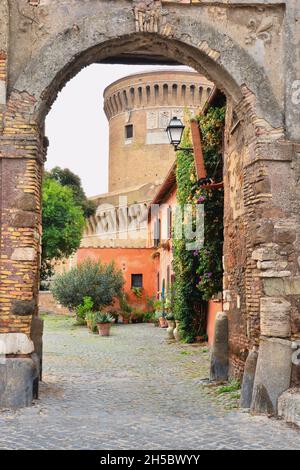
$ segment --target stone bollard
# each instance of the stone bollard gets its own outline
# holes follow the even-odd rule
[[[39,380],[42,380],[42,367],[43,345],[43,335],[44,323],[42,319],[37,316],[33,316],[31,326],[31,330],[30,335],[32,340],[34,344],[34,350],[37,355],[39,359]]]
[[[262,413],[272,415],[276,415],[279,396],[290,387],[292,363],[292,342],[279,338],[273,338],[261,337],[260,342],[252,399],[251,408],[251,412],[255,414]]]
[[[255,376],[257,362],[258,354],[254,347],[249,353],[246,361],[245,366],[242,385],[240,403],[240,408],[250,408],[252,400],[253,391]]]
[[[216,314],[215,331],[211,355],[210,378],[212,380],[219,381],[223,381],[228,379],[228,320],[227,316],[224,312],[220,312]]]
[[[36,374],[36,369],[33,359],[29,358],[7,358],[4,362],[0,364],[0,408],[4,408],[15,409],[32,405],[33,395],[33,385]]]

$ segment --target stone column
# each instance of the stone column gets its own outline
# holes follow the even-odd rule
[[[300,290],[295,287],[295,280],[299,274],[299,245],[297,241],[299,234],[299,214],[296,208],[299,203],[299,195],[297,189],[297,178],[294,172],[295,166],[295,155],[292,145],[284,141],[260,143],[255,154],[259,156],[261,177],[254,183],[255,197],[260,202],[259,211],[261,217],[255,241],[256,245],[251,256],[256,265],[253,270],[256,277],[260,279],[262,290],[259,300],[259,325],[260,329],[259,348],[251,409],[255,413],[265,413],[276,415],[279,396],[291,386],[292,355],[292,335],[297,333],[296,307],[299,301]],[[292,324],[293,315],[296,321]]]
[[[1,280],[0,295],[0,349],[2,356],[0,367],[0,406],[17,408],[31,404],[33,393],[33,383],[37,375],[36,365],[32,358],[34,351],[34,345],[31,336],[32,315],[37,315],[41,232],[41,189],[42,169],[44,154],[42,140],[37,132],[28,134],[29,125],[18,123],[17,119],[13,119],[11,124],[0,138],[0,165],[1,187],[0,199],[1,209],[1,238],[0,271]],[[17,129],[19,124],[20,134]]]
[[[257,367],[255,372],[255,358],[253,353],[246,364],[241,405],[251,407],[252,412],[276,414],[278,397],[290,386],[292,361],[291,339],[293,334],[298,334],[299,317],[298,310],[300,290],[295,288],[295,278],[299,276],[299,260],[300,220],[298,207],[300,202],[299,177],[296,172],[298,165],[294,146],[285,140],[281,129],[272,129],[266,125],[256,128],[251,117],[251,92],[244,90],[245,99],[231,110],[230,101],[227,110],[227,121],[235,132],[226,130],[225,141],[224,178],[225,202],[224,280],[225,298],[223,309],[228,312],[229,326],[229,345],[230,375],[242,375],[247,354],[253,347],[258,349]]]
[[[211,360],[210,379],[217,381],[223,381],[228,379],[228,319],[226,314],[222,312],[218,312],[216,317],[215,326],[215,331],[212,349],[211,354]]]

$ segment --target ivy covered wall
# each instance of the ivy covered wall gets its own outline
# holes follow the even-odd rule
[[[188,342],[194,341],[195,337],[205,335],[206,319],[206,302],[215,294],[222,290],[223,219],[224,197],[223,188],[217,189],[205,189],[199,185],[197,180],[193,153],[189,151],[177,151],[177,167],[176,172],[178,205],[183,212],[185,204],[190,204],[194,208],[199,204],[204,204],[204,246],[198,250],[188,250],[186,238],[184,234],[180,240],[174,237],[173,246],[175,280],[174,303],[174,312],[176,319],[180,320],[183,339]],[[212,178],[216,181],[222,181],[223,162],[222,164],[223,133],[225,117],[225,107],[211,107],[205,115],[197,116],[197,120],[201,131],[204,160],[208,179]],[[191,147],[190,130],[186,129],[181,144],[182,148]],[[196,223],[194,211],[193,226]]]

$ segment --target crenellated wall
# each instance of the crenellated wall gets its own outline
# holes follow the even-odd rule
[[[213,87],[213,83],[197,73],[174,70],[170,69],[136,74],[121,79],[108,86],[104,93],[104,109],[107,116],[108,120],[117,115],[132,110],[169,106],[172,107],[199,109],[204,105],[211,92]]]

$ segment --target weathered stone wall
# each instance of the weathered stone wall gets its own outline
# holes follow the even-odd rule
[[[40,202],[40,189],[42,173],[42,162],[40,158],[43,154],[40,141],[14,134],[2,140],[1,155],[5,152],[6,158],[2,158],[1,164],[2,186],[1,255],[0,271],[1,275],[0,331],[5,332],[9,331],[29,333],[31,317],[36,311],[36,301],[41,232],[40,213],[41,209]]]
[[[41,291],[39,294],[39,310],[41,313],[45,313],[63,315],[71,315],[71,314],[70,310],[64,307],[57,303],[57,302],[54,298],[52,293],[49,291]]]
[[[245,361],[250,345],[250,337],[249,332],[251,312],[253,308],[253,294],[247,310],[247,236],[246,232],[247,202],[249,195],[246,188],[246,183],[244,175],[244,163],[247,151],[247,142],[245,141],[244,128],[234,111],[232,101],[229,100],[227,105],[226,126],[224,140],[224,251],[223,310],[228,314],[229,326],[229,375],[241,378]],[[257,336],[257,332],[252,331],[253,336]],[[257,318],[257,307],[256,309],[256,320]]]
[[[229,320],[230,363],[232,373],[240,375],[250,345],[258,347],[258,359],[254,387],[253,410],[276,411],[278,397],[291,381],[299,385],[299,366],[292,364],[293,348],[299,338],[300,269],[299,222],[300,61],[298,54],[300,39],[297,25],[300,14],[299,1],[259,0],[146,1],[116,0],[50,1],[0,0],[0,51],[0,144],[1,180],[0,331],[8,346],[7,354],[30,354],[30,343],[22,350],[23,340],[7,341],[7,335],[30,334],[31,315],[36,312],[40,237],[40,187],[44,155],[43,126],[46,113],[63,85],[85,65],[103,60],[146,60],[151,55],[156,62],[175,61],[189,65],[212,80],[226,95],[232,106],[228,111],[225,163],[225,296],[224,304]]]

